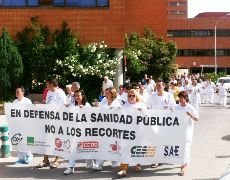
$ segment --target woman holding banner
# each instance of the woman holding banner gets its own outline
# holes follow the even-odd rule
[[[134,89],[130,89],[132,90],[129,90],[128,95],[128,101],[122,106],[126,108],[128,107],[135,108],[136,108],[140,110],[142,109],[146,109],[146,108],[145,104],[141,102],[141,99],[138,92]],[[120,171],[118,172],[118,176],[125,177],[127,174],[127,172],[129,164],[125,163],[121,163],[120,167]],[[139,164],[137,164],[135,170],[137,171],[135,172],[139,172],[143,169],[141,169],[141,165]]]
[[[18,98],[14,100],[13,103],[22,104],[32,104],[31,100],[25,97],[24,96],[25,91],[24,87],[21,86],[21,87],[16,88],[16,96]],[[21,152],[23,151],[18,151],[17,153],[18,161],[17,159],[16,163],[21,164],[26,164],[30,163],[33,159],[33,154],[29,151]]]
[[[189,119],[187,130],[187,136],[185,150],[185,154],[184,163],[181,167],[181,171],[179,174],[180,176],[184,176],[185,170],[187,166],[187,165],[190,161],[190,149],[192,141],[193,133],[194,121],[198,121],[199,117],[198,113],[197,112],[194,107],[190,104],[187,102],[189,101],[188,94],[186,91],[180,91],[178,95],[179,99],[179,103],[176,107],[175,109],[177,110],[181,110],[185,112],[190,118]]]
[[[96,105],[97,107],[108,108],[120,108],[121,106],[119,100],[117,98],[117,92],[115,88],[114,87],[110,87],[106,89],[105,90],[105,96],[100,103],[101,104],[97,103]],[[103,165],[105,161],[106,160],[101,160],[97,159],[95,162],[95,163],[92,168],[95,170],[100,171],[102,170]],[[119,162],[113,161],[112,162],[112,167],[117,167],[118,163]]]
[[[77,106],[81,108],[86,107],[91,107],[91,106],[87,101],[85,94],[83,90],[76,90],[74,94],[75,100],[75,106]],[[71,160],[73,159],[69,160],[69,167],[64,171],[64,175],[68,175],[74,173],[74,169],[76,160]],[[89,168],[93,166],[93,161],[91,160],[86,160],[87,166],[87,168]]]

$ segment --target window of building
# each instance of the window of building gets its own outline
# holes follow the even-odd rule
[[[97,0],[97,6],[104,7],[110,6],[109,5],[109,0]]]
[[[109,0],[53,0],[53,6],[58,6],[75,7],[108,7],[109,5]]]
[[[52,0],[40,0],[39,3],[40,6],[52,6]]]
[[[214,30],[168,30],[167,35],[169,37],[213,37],[214,35]],[[230,29],[228,30],[218,29],[217,32],[217,37],[230,37]]]
[[[224,29],[217,29],[216,34],[217,36],[222,37],[229,37],[230,35],[230,30]],[[213,33],[214,35],[214,30]]]
[[[169,2],[169,6],[186,6],[186,2]]]
[[[214,49],[179,49],[177,53],[177,56],[214,56]],[[217,49],[217,56],[230,56],[230,49]]]
[[[65,1],[63,0],[53,0],[53,5],[56,6],[65,6]]]
[[[185,15],[186,13],[186,11],[170,11],[169,14],[172,15]]]
[[[0,6],[3,7],[19,7],[34,6],[38,6],[38,0],[0,0]]]
[[[47,6],[68,7],[108,7],[109,5],[109,0],[0,0],[0,7],[20,7],[43,6]]]

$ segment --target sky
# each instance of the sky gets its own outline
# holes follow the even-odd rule
[[[230,0],[188,0],[188,17],[191,18],[202,12],[230,12]]]

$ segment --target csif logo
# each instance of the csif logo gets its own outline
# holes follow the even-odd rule
[[[11,139],[11,144],[14,145],[18,145],[23,139],[22,134],[20,133],[18,133],[14,135]]]
[[[154,146],[133,146],[130,151],[131,153],[131,157],[154,157],[156,152],[156,147]]]

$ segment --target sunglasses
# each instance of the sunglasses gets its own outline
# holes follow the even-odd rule
[[[128,95],[129,98],[133,97],[134,98],[137,96],[135,95]]]

